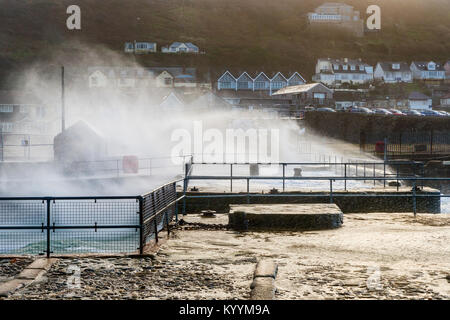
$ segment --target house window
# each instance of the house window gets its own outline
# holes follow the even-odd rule
[[[10,113],[13,112],[13,105],[0,105],[0,112],[6,113]]]
[[[276,81],[272,82],[272,88],[276,89],[280,89],[286,86],[286,83],[282,81]]]
[[[356,70],[356,66],[355,65],[351,65],[351,70]]]
[[[256,81],[255,84],[255,89],[265,89],[266,87],[266,82],[262,81]]]
[[[343,70],[348,70],[348,66],[347,65],[343,65]]]
[[[339,68],[337,64],[334,64],[333,66],[334,70],[338,70],[338,68]]]
[[[172,85],[172,79],[170,78],[164,78],[164,84],[167,85]]]
[[[231,89],[232,87],[232,85],[230,81],[225,81],[227,82],[221,82],[220,87],[224,89]]]
[[[95,76],[91,78],[91,84],[92,86],[96,86],[98,85],[98,81],[97,76],[96,78]]]
[[[6,123],[1,123],[1,127],[0,127],[3,133],[4,132],[12,132],[13,130],[13,124],[11,123],[4,122]]]

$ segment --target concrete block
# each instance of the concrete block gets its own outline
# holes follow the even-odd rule
[[[274,298],[275,292],[276,290],[274,284],[274,279],[270,277],[259,277],[254,279],[251,285],[251,295],[250,299],[253,300],[273,300]]]
[[[320,230],[338,228],[342,226],[343,222],[343,214],[337,205],[333,204],[255,204],[253,205],[230,205],[229,221],[229,225],[236,230],[300,230]]]
[[[257,263],[254,274],[254,278],[263,277],[269,277],[275,279],[277,274],[278,268],[278,266],[274,261],[270,260],[261,260]]]

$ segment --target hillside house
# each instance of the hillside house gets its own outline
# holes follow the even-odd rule
[[[162,52],[165,53],[199,53],[199,48],[195,45],[189,42],[187,43],[179,42],[175,42],[171,44],[172,45],[162,47]]]
[[[360,12],[355,10],[352,6],[342,3],[328,2],[330,3],[325,3],[320,6],[316,8],[314,12],[308,13],[308,21],[311,26],[317,26],[326,25],[332,27],[338,27],[343,28],[352,32],[359,37],[363,36],[364,32],[364,21],[360,17]]]
[[[450,108],[450,94],[448,94],[444,96],[440,99],[440,103],[441,107],[448,108]]]
[[[3,133],[28,134],[43,134],[51,132],[53,128],[53,124],[54,116],[48,106],[47,106],[39,99],[31,93],[5,90],[6,91],[0,91],[0,131]]]
[[[139,42],[136,41],[132,42],[126,42],[125,45],[124,51],[127,53],[143,54],[150,53],[156,53],[157,51],[157,44],[153,42]]]
[[[413,61],[410,66],[413,75],[413,79],[422,80],[429,80],[433,81],[440,80],[445,80],[445,70],[443,65],[432,61],[425,62],[421,61]]]
[[[320,83],[313,83],[307,84],[286,87],[279,90],[272,95],[278,98],[285,99],[289,99],[293,105],[300,106],[312,105],[317,106],[334,106],[333,95],[333,91],[324,85]]]
[[[412,92],[408,97],[408,103],[409,109],[414,110],[430,110],[432,107],[432,99],[424,94],[419,92]]]
[[[409,65],[405,62],[378,62],[375,68],[374,75],[374,79],[381,80],[387,83],[398,83],[402,82],[411,83],[413,80],[412,73]]]
[[[361,84],[368,83],[373,81],[373,67],[364,62],[360,59],[355,60],[346,58],[342,59],[336,59],[326,58],[324,59],[318,59],[316,66],[316,73],[313,77],[313,81],[320,82],[329,86],[339,86],[344,83],[355,84]]]
[[[90,88],[118,88],[123,89],[146,88],[150,88],[154,87],[159,88],[175,87],[184,88],[195,88],[197,85],[196,68],[172,67],[160,67],[142,68],[120,67],[92,67],[88,69],[88,83]]]

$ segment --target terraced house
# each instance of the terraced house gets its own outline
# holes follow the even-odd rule
[[[373,67],[359,59],[350,59],[346,58],[342,59],[320,58],[316,65],[316,73],[313,77],[313,81],[320,82],[329,86],[335,86],[337,87],[345,83],[354,84],[362,84],[372,82],[374,78]]]
[[[237,77],[235,77],[231,72],[227,71],[217,80],[217,90],[233,90],[238,91],[242,90],[251,91],[267,91],[270,95],[274,92],[284,87],[305,84],[306,80],[297,72],[292,73],[288,78],[280,72],[278,72],[270,77],[263,72],[261,72],[252,77],[248,72],[244,72]]]

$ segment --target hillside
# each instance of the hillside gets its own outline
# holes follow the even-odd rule
[[[327,56],[356,58],[361,57],[373,64],[379,60],[397,60],[430,59],[441,61],[450,58],[450,0],[346,0],[345,3],[355,6],[364,15],[368,4],[378,4],[382,11],[382,31],[359,38],[334,30],[312,30],[307,26],[305,14],[326,1],[322,0],[157,0],[76,0],[82,11],[82,31],[67,31],[65,24],[67,6],[74,4],[72,0],[53,1],[49,0],[0,0],[0,78],[4,78],[15,70],[35,61],[50,61],[56,56],[59,62],[69,64],[78,59],[91,46],[103,45],[121,54],[125,40],[157,41],[159,46],[178,40],[195,42],[208,54],[197,56],[176,56],[157,54],[136,57],[143,65],[184,65],[197,67],[201,74],[209,72],[214,79],[223,69],[273,72],[278,70],[286,72],[297,70],[310,80],[316,59]]]

